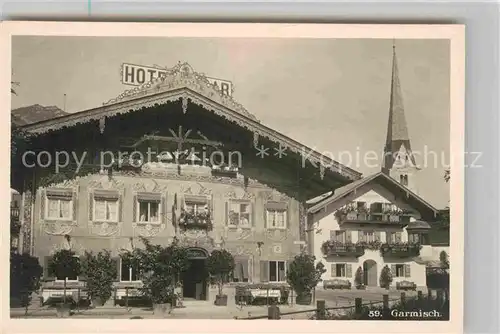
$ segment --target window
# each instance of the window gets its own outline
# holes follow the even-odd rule
[[[400,183],[404,186],[408,186],[408,175],[404,174],[402,175],[400,175]]]
[[[386,235],[386,242],[389,243],[398,243],[402,242],[402,233],[400,232],[387,232]]]
[[[336,264],[335,266],[335,270],[334,277],[346,277],[347,267],[347,265],[345,264]]]
[[[102,199],[94,199],[94,221],[110,221],[114,222],[118,221],[118,200]]]
[[[269,261],[269,282],[284,282],[286,278],[286,265],[285,261]]]
[[[365,231],[364,234],[364,238],[363,238],[365,242],[372,242],[376,241],[375,232],[371,231]]]
[[[395,267],[395,277],[405,277],[405,268],[404,264],[396,264]]]
[[[422,245],[427,245],[429,244],[428,235],[427,233],[409,233],[408,235],[408,239],[409,243],[418,243]]]
[[[267,227],[270,228],[279,228],[283,229],[286,228],[286,210],[270,209],[268,208],[266,211]]]
[[[247,282],[249,281],[248,276],[249,278],[248,271],[248,259],[235,259],[235,267],[232,273],[232,277],[231,277],[233,282]]]
[[[46,216],[48,219],[65,220],[72,220],[72,201],[71,197],[67,198],[47,197],[47,207]]]
[[[228,219],[228,225],[232,227],[249,227],[252,225],[251,220],[251,204],[249,203],[234,202],[230,202],[229,206]]]
[[[335,235],[334,240],[340,242],[346,242],[346,232],[344,231],[335,231]]]
[[[120,276],[120,280],[123,282],[132,282],[139,281],[138,276],[138,272],[137,268],[130,265],[125,261],[121,260]]]
[[[138,216],[140,222],[159,222],[159,202],[154,201],[139,201],[139,208],[138,212],[139,218]]]

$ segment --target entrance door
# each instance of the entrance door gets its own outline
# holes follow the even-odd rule
[[[363,263],[364,283],[367,286],[377,286],[377,265],[375,261],[373,260],[367,260]]]
[[[192,298],[198,300],[205,300],[206,292],[206,265],[204,259],[190,259],[190,265],[187,271],[184,272],[182,276],[183,284],[183,298]]]

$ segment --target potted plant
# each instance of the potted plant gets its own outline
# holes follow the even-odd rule
[[[385,265],[382,270],[381,273],[379,281],[379,283],[382,288],[389,289],[390,286],[393,280],[391,269],[387,266],[389,265]]]
[[[235,262],[233,257],[231,253],[224,249],[220,250],[213,250],[208,259],[208,270],[212,283],[216,284],[218,288],[218,293],[215,300],[214,304],[217,306],[227,306],[227,295],[223,294],[223,285],[229,282],[230,276],[233,271],[235,267]]]
[[[153,304],[153,311],[156,317],[164,317],[171,312],[171,308],[175,303],[175,287],[178,285],[180,274],[189,267],[189,257],[187,248],[180,246],[176,237],[169,246],[155,245],[151,244],[146,238],[140,238],[145,245],[144,249],[136,248],[132,251],[124,254],[128,261],[137,268],[143,283],[141,290],[144,296],[150,299]]]
[[[43,273],[43,270],[39,263],[38,258],[32,256],[28,254],[18,254],[15,252],[11,252],[10,257],[10,298],[11,302],[18,302],[20,306],[25,307],[25,312],[27,315],[28,308],[31,302],[33,292],[39,291],[40,283],[40,279]]]
[[[113,282],[117,275],[117,270],[116,266],[111,258],[110,252],[106,250],[95,255],[91,252],[85,252],[84,261],[82,264],[82,271],[87,279],[87,289],[93,306],[103,306],[107,300],[111,297],[113,289]]]
[[[290,264],[287,275],[287,281],[292,288],[296,293],[296,303],[300,305],[310,305],[312,300],[312,291],[321,280],[322,274],[326,272],[324,265],[320,262],[315,265],[316,258],[312,255],[304,253],[295,256],[294,260]]]
[[[49,269],[51,272],[55,273],[56,277],[64,277],[63,294],[63,299],[62,303],[58,303],[56,307],[58,317],[68,317],[70,314],[70,308],[71,304],[66,297],[67,277],[77,277],[80,273],[81,270],[79,258],[74,255],[76,254],[72,251],[63,249],[58,251],[53,255],[51,263]]]
[[[354,279],[355,285],[358,290],[363,290],[365,289],[364,280],[364,272],[361,266],[359,266],[355,274],[355,278]]]

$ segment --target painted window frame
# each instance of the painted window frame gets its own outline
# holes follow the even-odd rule
[[[45,220],[56,221],[70,221],[74,220],[73,203],[74,199],[73,196],[68,196],[67,199],[52,199],[51,200],[50,195],[45,194],[45,203],[44,214]],[[59,205],[58,206],[58,210],[60,210],[61,206],[61,201],[69,202],[70,213],[69,217],[50,217],[49,214],[49,201],[58,201]]]
[[[108,199],[104,198],[103,199],[97,198],[96,198],[94,194],[93,198],[92,219],[93,221],[102,222],[110,222],[114,223],[119,222],[120,218],[120,210],[121,210],[119,197],[115,200]],[[96,219],[96,209],[97,207],[96,202],[99,202],[97,201],[102,201],[106,203],[110,202],[115,203],[116,203],[116,220],[106,219]]]
[[[268,275],[269,273],[268,281],[271,283],[284,283],[286,282],[287,272],[288,270],[287,265],[287,261],[283,260],[268,260]],[[275,263],[276,268],[275,269],[275,274],[276,280],[271,280],[271,263]],[[284,270],[284,274],[281,281],[280,279],[279,281],[280,276],[279,275],[279,263],[283,263]]]
[[[289,210],[282,210],[266,208],[265,210],[266,222],[267,229],[277,229],[282,230],[287,229],[288,211]],[[268,215],[272,213],[275,217],[274,216],[274,221],[277,221],[277,213],[282,211],[283,215],[283,226],[269,226],[268,221]]]
[[[236,200],[232,199],[227,202],[228,204],[226,223],[226,225],[230,228],[235,228],[250,229],[252,228],[254,224],[253,217],[253,212],[254,208],[253,203],[249,200]],[[247,226],[239,224],[241,221],[241,205],[247,205],[248,209],[248,217],[249,215],[248,221],[249,221]],[[232,207],[232,205],[238,205],[239,210],[238,213],[238,224],[236,225],[229,223],[231,222],[230,218],[230,214]]]
[[[140,223],[161,224],[162,207],[161,202],[150,200],[143,200],[139,198],[137,198],[136,203],[136,220],[139,224]],[[148,204],[148,220],[141,221],[141,203],[146,203]],[[157,220],[153,221],[149,219],[149,218],[151,214],[151,204],[153,204],[157,205]]]

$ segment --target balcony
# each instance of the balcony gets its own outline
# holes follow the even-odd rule
[[[405,258],[406,257],[415,257],[420,255],[420,250],[422,246],[420,244],[412,243],[406,243],[394,244],[386,243],[381,246],[380,250],[383,257]]]
[[[410,217],[411,213],[406,211],[400,210],[375,211],[365,208],[345,207],[338,210],[335,215],[340,223],[374,223],[388,225],[396,224],[401,225],[408,224],[410,221]]]
[[[196,213],[186,211],[182,211],[180,217],[179,222],[179,226],[184,229],[190,229],[207,230],[212,230],[213,225],[211,219],[210,212],[206,212]]]
[[[15,220],[17,221],[19,220],[20,212],[20,208],[18,207],[11,207],[10,210],[11,220]]]
[[[325,256],[336,256],[355,257],[359,257],[365,254],[364,246],[351,243],[338,242],[330,240],[323,243],[322,247],[322,251]]]

